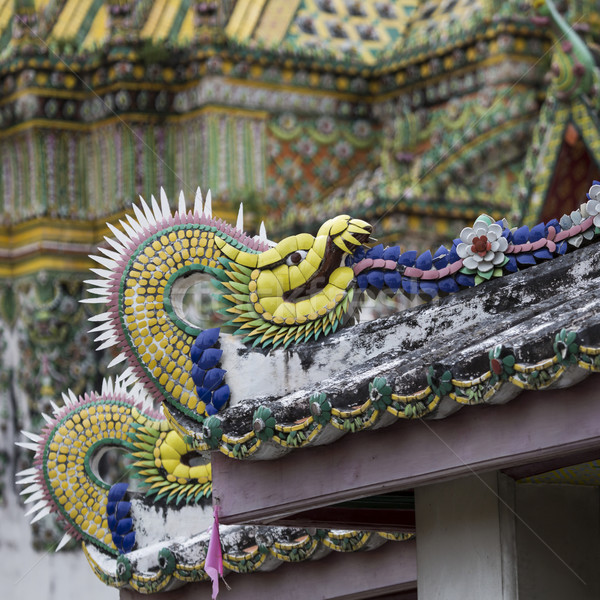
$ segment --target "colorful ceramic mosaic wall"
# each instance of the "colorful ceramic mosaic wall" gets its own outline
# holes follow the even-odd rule
[[[319,211],[319,201],[330,190],[341,182],[348,181],[374,162],[377,155],[375,148],[378,139],[377,132],[367,119],[345,120],[326,117],[315,119],[302,119],[290,113],[285,113],[267,126],[267,184],[266,203],[277,212],[269,219],[272,224],[278,223],[278,227],[292,228],[299,220],[299,213],[310,214],[309,211]]]
[[[317,222],[324,211],[326,215],[347,211],[370,220],[384,220],[382,230],[410,235],[410,227],[401,228],[393,223],[407,213],[413,217],[444,214],[449,218],[436,223],[438,239],[448,237],[453,219],[460,223],[475,219],[479,207],[500,214],[513,210],[512,198],[518,194],[519,166],[527,151],[522,143],[530,136],[536,124],[538,105],[534,92],[525,92],[509,102],[506,85],[446,101],[430,111],[410,108],[411,102],[407,97],[395,103],[394,116],[385,122],[382,134],[382,147],[378,152],[379,169],[362,173],[351,185],[334,191],[324,204],[299,199],[293,212],[288,212],[284,222]],[[469,129],[469,143],[464,143],[465,129]],[[443,195],[446,200],[442,204],[437,199]],[[504,152],[492,152],[501,146]],[[384,114],[391,112],[388,106]]]
[[[584,42],[597,42],[600,24],[588,1],[570,3],[565,19],[555,11],[518,9],[513,2],[466,1],[434,3],[313,1],[288,3],[286,29],[270,48],[266,26],[283,7],[275,0],[256,3],[228,3],[142,2],[135,5],[69,1],[36,3],[37,11],[27,5],[1,7],[5,61],[0,73],[0,84],[5,95],[0,116],[3,137],[11,142],[0,146],[1,171],[0,206],[7,223],[44,215],[86,218],[115,215],[141,194],[147,195],[162,184],[171,196],[181,189],[190,194],[197,178],[229,201],[245,200],[257,218],[285,215],[285,230],[316,225],[314,213],[334,216],[342,206],[358,202],[365,218],[391,216],[382,223],[387,234],[406,233],[402,222],[409,218],[425,233],[430,227],[423,217],[430,214],[439,220],[457,219],[457,227],[486,210],[497,217],[507,213],[507,197],[517,197],[509,210],[538,219],[550,187],[557,141],[546,149],[545,132],[556,129],[561,136],[561,113],[571,114],[585,132],[580,98],[591,90],[589,83],[565,97],[575,62],[584,68],[586,82],[592,70]],[[329,50],[346,41],[358,44],[359,51],[338,57]],[[555,63],[561,73],[548,88],[543,77]],[[562,35],[574,47],[570,54],[551,44]],[[587,152],[595,157],[597,136],[590,132],[585,139]],[[386,46],[385,56],[371,64],[377,44]],[[404,134],[415,127],[419,135],[413,146]],[[298,33],[307,21],[312,21],[316,33]],[[502,164],[487,164],[490,155],[506,157]],[[546,102],[567,103],[557,110],[544,108]],[[325,37],[325,46],[315,48],[310,39]],[[358,198],[354,191],[359,186],[366,191]],[[534,133],[537,120],[545,131]],[[543,124],[544,114],[557,120]],[[532,132],[542,143],[530,143]],[[457,115],[450,123],[442,114]],[[383,41],[397,36],[395,45]]]
[[[239,201],[251,191],[264,190],[265,185],[263,149],[265,144],[265,126],[263,120],[216,113],[189,118],[182,122],[154,126],[140,123],[117,122],[90,128],[79,122],[75,125],[76,134],[71,130],[28,132],[11,136],[11,143],[0,145],[0,164],[4,175],[0,187],[0,202],[4,224],[15,223],[42,216],[85,221],[117,214],[130,205],[132,200],[148,186],[155,190],[159,181],[173,194],[181,189],[191,192],[188,182],[195,181],[198,173],[203,173],[212,186]],[[121,95],[130,102],[128,91]],[[140,95],[133,102],[141,103]],[[97,103],[103,111],[107,106]]]

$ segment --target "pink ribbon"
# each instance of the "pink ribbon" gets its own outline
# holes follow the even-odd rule
[[[216,600],[219,590],[219,576],[223,577],[223,565],[222,554],[219,530],[219,506],[214,506],[214,518],[204,569],[206,573],[212,581],[212,599]]]

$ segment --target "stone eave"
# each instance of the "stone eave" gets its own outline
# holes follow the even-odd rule
[[[203,424],[185,423],[193,432],[196,428],[200,443],[233,458],[262,460],[277,458],[301,447],[329,444],[352,432],[382,428],[398,421],[445,418],[467,405],[500,404],[510,401],[523,390],[540,390],[572,386],[600,367],[597,357],[600,353],[600,261],[597,243],[571,254],[399,314],[347,329],[320,341],[289,350],[276,350],[278,357],[288,365],[303,365],[305,385],[296,386],[293,393],[246,399]],[[336,365],[349,365],[334,372],[335,367],[324,367],[335,353]]]
[[[358,531],[328,530],[323,529],[311,530],[283,527],[223,526],[220,531],[225,576],[230,573],[247,574],[272,571],[284,564],[325,559],[331,553],[351,553],[376,549],[389,541],[407,541],[414,538],[414,534]],[[160,542],[115,558],[107,555],[91,545],[83,545],[84,552],[95,574],[104,584],[123,589],[130,589],[142,594],[153,594],[178,588],[188,583],[211,583],[204,568],[211,530],[184,538]]]

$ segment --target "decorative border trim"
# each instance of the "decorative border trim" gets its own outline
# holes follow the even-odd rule
[[[272,570],[284,562],[291,563],[317,559],[332,551],[345,553],[370,550],[380,546],[389,541],[408,541],[416,536],[410,533],[347,531],[317,529],[314,535],[305,530],[281,528],[223,527],[221,532],[224,572],[252,573],[264,570]],[[152,570],[138,569],[137,560],[143,558],[147,565],[149,550],[134,551],[109,561],[94,548],[82,544],[84,554],[97,577],[105,584],[118,588],[131,588],[139,593],[152,594],[178,587],[184,583],[208,581],[204,568],[209,536],[207,532],[182,544],[172,543],[161,548],[157,553]]]

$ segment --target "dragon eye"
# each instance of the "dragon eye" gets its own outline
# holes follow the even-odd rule
[[[285,261],[288,266],[292,266],[297,265],[306,257],[308,251],[302,250],[298,250],[287,256]]]

